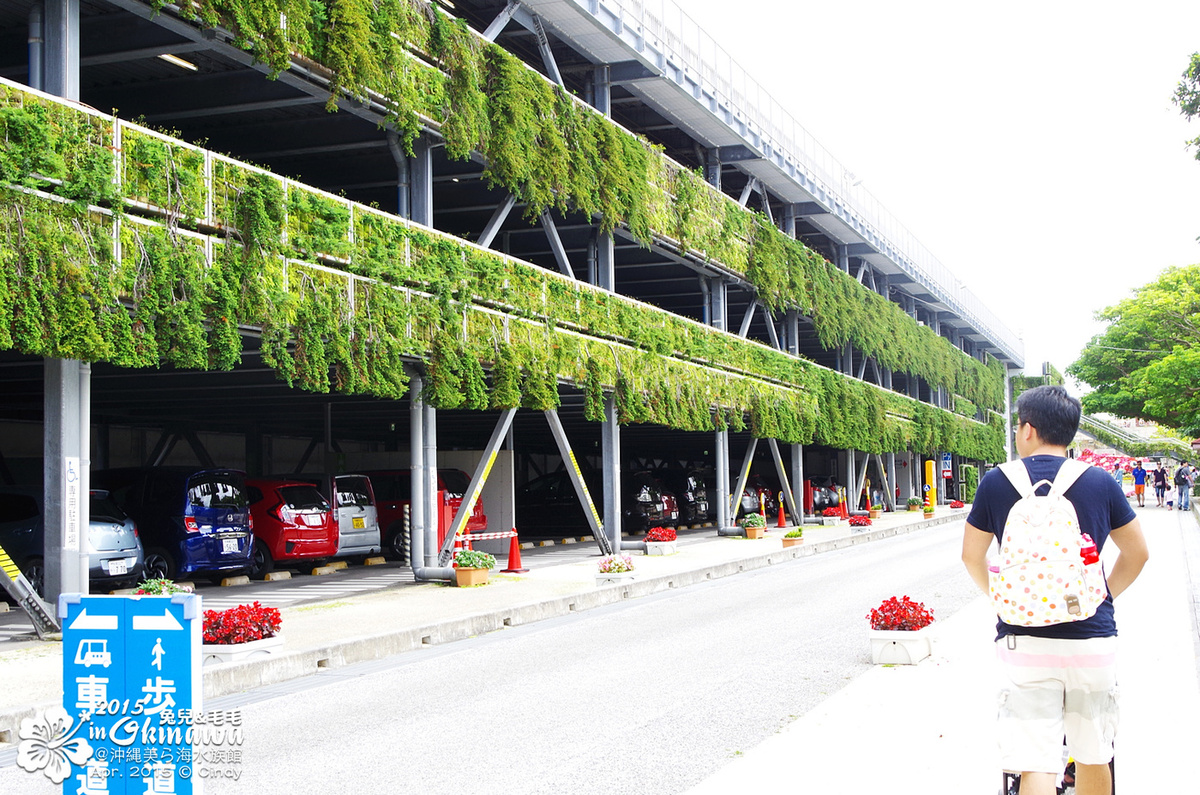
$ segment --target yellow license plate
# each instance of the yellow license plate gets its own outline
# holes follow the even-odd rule
[[[352,527],[356,529],[361,529],[365,528],[365,522],[363,517],[352,517]]]

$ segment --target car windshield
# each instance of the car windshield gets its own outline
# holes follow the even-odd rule
[[[372,488],[377,499],[382,502],[393,502],[406,501],[410,499],[411,483],[411,476],[407,473],[392,475],[371,475]]]
[[[245,496],[239,484],[226,477],[214,474],[203,473],[190,478],[188,486],[188,500],[193,507],[223,509],[243,509],[245,505]]]
[[[329,504],[315,487],[297,485],[280,487],[280,495],[290,510],[330,510]]]
[[[340,477],[336,479],[337,497],[338,504],[342,506],[353,506],[368,507],[372,505],[368,481],[365,477]]]
[[[455,469],[439,469],[439,475],[441,479],[445,490],[451,494],[460,497],[465,494],[470,484],[468,476],[462,471]]]
[[[90,521],[124,523],[127,517],[125,513],[120,509],[107,491],[90,491],[89,512]]]

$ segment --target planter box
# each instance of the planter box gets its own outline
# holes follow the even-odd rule
[[[782,545],[784,549],[789,547],[798,545],[803,543],[804,539],[801,537],[791,537],[793,538],[784,537],[782,540]]]
[[[283,635],[277,635],[273,637],[250,642],[235,644],[202,644],[201,649],[202,665],[225,663],[236,663],[251,659],[265,657],[282,651],[284,640]]]
[[[676,540],[668,542],[646,542],[646,555],[651,556],[660,556],[676,554],[678,552]]]
[[[486,584],[488,580],[489,569],[485,568],[473,568],[459,567],[455,569],[455,583],[457,587],[468,587]]]
[[[759,539],[765,537],[766,527],[743,527],[743,533],[746,539]]]
[[[839,517],[819,517],[821,526],[835,526],[839,524],[845,520]]]
[[[924,512],[924,518],[926,519],[930,519],[934,518],[935,514],[932,512]]]
[[[927,627],[918,631],[868,630],[871,645],[872,663],[877,664],[908,665],[915,664],[931,655],[931,645]]]
[[[599,573],[595,575],[596,585],[599,586],[618,585],[631,583],[634,580],[635,572],[618,572],[616,573]]]
[[[881,510],[869,510],[869,518],[874,520],[881,518],[883,511]]]

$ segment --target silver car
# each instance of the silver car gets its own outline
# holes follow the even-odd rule
[[[134,522],[112,500],[106,490],[91,490],[89,504],[89,526],[86,538],[90,560],[89,581],[92,590],[103,592],[135,583],[142,578],[144,553]],[[6,487],[0,490],[0,543],[40,595],[44,593],[45,566],[44,558],[43,492],[36,487]]]

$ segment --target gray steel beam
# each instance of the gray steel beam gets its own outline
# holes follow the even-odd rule
[[[605,528],[598,514],[563,427],[556,411],[548,410],[544,412],[568,474],[593,534],[603,554],[608,555],[613,554],[614,547],[605,533]]]
[[[44,363],[44,459],[43,468],[44,498],[43,521],[45,529],[43,547],[44,576],[43,595],[48,604],[55,605],[61,593],[88,593],[89,557],[85,533],[88,525],[87,473],[90,442],[88,431],[90,420],[87,403],[90,390],[90,367],[75,360],[46,359]]]
[[[540,216],[549,245],[561,272],[575,281],[576,277],[560,237],[554,221],[549,211],[543,211]]]
[[[497,234],[516,203],[516,197],[509,193],[496,208],[476,242],[484,248],[490,248]]]
[[[594,68],[592,82],[592,106],[606,117],[610,117],[612,108],[611,97],[611,85],[610,68],[606,65],[599,65]]]
[[[782,493],[789,512],[798,526],[802,523],[802,514],[798,510],[792,486],[782,459],[777,440],[768,438],[768,442],[782,489]]]
[[[622,518],[621,513],[621,466],[620,431],[616,408],[615,395],[606,395],[604,407],[604,419],[601,430],[601,441],[604,496],[604,529],[610,550],[621,549]],[[601,552],[606,549],[602,545]]]
[[[510,428],[517,409],[513,408],[503,411],[481,456],[447,534],[450,545],[450,551],[443,547],[439,555],[439,566],[447,566],[450,562],[453,545],[453,539],[462,533],[485,484],[500,449]]]
[[[496,38],[503,30],[512,19],[518,9],[520,4],[517,0],[509,0],[508,4],[495,18],[489,25],[482,35],[483,38],[490,42],[494,42]]]
[[[743,207],[746,207],[751,193],[756,189],[758,179],[753,177],[749,179],[744,187],[738,200],[738,204]]]
[[[773,347],[779,350],[783,350],[775,325],[774,319],[770,311],[764,305],[763,311],[768,333],[768,337]]]
[[[795,488],[799,488],[801,493],[801,498],[799,507],[800,511],[796,516],[796,522],[798,526],[803,524],[803,497],[805,480],[803,458],[803,446],[799,444],[791,444],[792,483]]]
[[[43,76],[44,90],[48,93],[67,99],[78,101],[80,97],[80,0],[45,0],[43,20]],[[55,602],[56,598],[48,601]]]
[[[732,535],[731,529],[733,524],[730,508],[730,464],[729,431],[717,431],[715,439],[715,464],[717,487],[718,493],[715,498],[717,509],[717,514],[716,518],[718,535]]]
[[[429,227],[433,227],[433,183],[432,146],[430,140],[422,134],[413,141],[413,158],[410,172],[411,180],[411,214],[413,222]]]
[[[736,522],[737,513],[740,507],[741,499],[748,477],[749,470],[753,463],[753,458],[758,442],[757,438],[751,437],[735,488],[728,498],[732,521]]]
[[[753,320],[754,315],[758,305],[757,300],[752,300],[748,305],[741,324],[738,334],[739,337],[747,337],[748,332]]]

